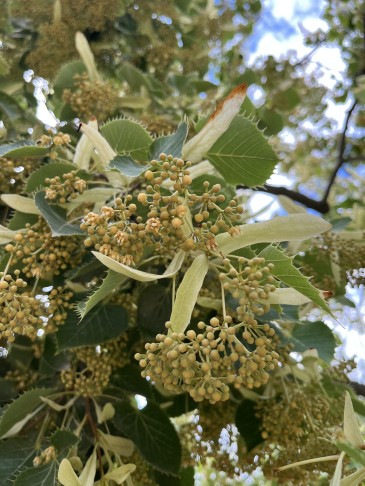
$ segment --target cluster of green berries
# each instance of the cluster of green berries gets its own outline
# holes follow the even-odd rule
[[[27,278],[39,277],[50,281],[54,275],[58,275],[69,267],[73,268],[77,267],[81,260],[84,252],[80,246],[79,238],[75,236],[67,236],[53,237],[50,229],[45,220],[40,216],[38,220],[34,225],[27,223],[25,229],[17,232],[14,237],[14,242],[6,245],[5,250],[11,254],[12,263],[21,262],[22,266],[21,270]]]
[[[45,181],[46,186],[45,191],[45,197],[53,202],[63,204],[70,200],[75,199],[78,195],[83,193],[87,186],[87,184],[85,180],[77,176],[76,175],[76,171],[72,171],[61,176],[56,176],[52,178],[46,178]]]
[[[86,73],[81,75],[75,75],[74,80],[74,88],[71,90],[66,88],[63,92],[63,99],[72,109],[80,119],[89,120],[96,115],[99,122],[104,121],[114,113],[118,105],[119,96],[117,91],[110,82],[96,80],[90,81]]]
[[[128,341],[128,334],[126,333],[117,339],[111,340],[99,346],[88,346],[76,349],[73,354],[72,362],[70,368],[61,372],[61,380],[66,390],[71,390],[83,397],[100,395],[104,389],[109,385],[110,377],[114,369],[125,366],[129,361],[129,355],[127,351]]]
[[[232,318],[228,315],[221,323],[217,317],[212,318],[209,325],[199,321],[198,327],[202,332],[197,334],[194,330],[189,330],[185,333],[168,332],[168,335],[160,334],[155,337],[157,342],[145,344],[146,354],[137,353],[135,357],[143,369],[142,376],[147,377],[157,382],[162,382],[166,389],[177,393],[188,392],[193,399],[198,402],[207,399],[211,403],[228,400],[230,396],[229,384],[237,387],[258,388],[267,383],[269,378],[269,372],[277,367],[279,362],[279,354],[272,349],[272,341],[266,336],[254,338],[255,349],[251,352],[235,334],[241,329],[241,324],[232,326]],[[270,333],[270,327],[267,323],[263,329],[265,333]],[[165,327],[170,328],[172,323],[168,322]],[[246,331],[241,335],[245,339]]]
[[[31,173],[33,171],[39,167],[40,163],[39,159],[34,159],[24,158],[17,160],[0,157],[0,165],[1,169],[0,176],[0,193],[4,194],[11,193],[20,193],[27,178]]]
[[[227,271],[220,273],[219,278],[223,285],[224,289],[232,294],[233,298],[238,299],[239,305],[236,309],[238,320],[245,321],[252,321],[252,314],[262,316],[270,310],[269,300],[271,293],[276,290],[275,279],[271,273],[275,265],[271,263],[266,264],[264,258],[260,257],[255,257],[250,259],[242,257],[237,257],[237,267],[232,265],[231,259],[225,258],[223,261]]]
[[[20,271],[15,269],[14,276],[0,272],[0,337],[4,339],[8,342],[14,342],[16,334],[21,335],[25,335],[34,339],[36,336],[37,330],[43,323],[41,318],[42,314],[42,304],[40,300],[35,298],[31,292],[24,291],[28,283],[19,277]]]

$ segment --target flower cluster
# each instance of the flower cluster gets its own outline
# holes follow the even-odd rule
[[[52,178],[47,178],[45,181],[46,186],[45,193],[45,197],[53,202],[63,204],[71,200],[76,198],[78,194],[82,194],[87,186],[86,181],[80,177],[76,176],[76,171],[72,171],[61,176],[56,176]]]
[[[67,390],[74,390],[78,395],[85,396],[91,396],[100,395],[105,387],[109,386],[109,381],[113,370],[119,367],[122,367],[129,362],[129,356],[127,352],[128,334],[126,333],[117,339],[111,340],[99,346],[88,346],[76,349],[73,354],[73,359],[70,368],[61,372],[61,380]]]
[[[8,343],[15,341],[15,335],[24,335],[33,340],[37,335],[38,329],[44,329],[48,332],[54,332],[59,325],[63,324],[67,316],[67,310],[72,293],[61,288],[53,289],[46,298],[40,294],[26,290],[27,284],[23,279],[19,277],[20,271],[15,269],[14,276],[0,272],[0,337],[5,339]]]
[[[34,225],[27,223],[25,229],[15,234],[14,238],[14,242],[6,245],[5,249],[11,256],[13,264],[18,262],[22,263],[21,271],[29,278],[34,277],[38,277],[46,279],[51,279],[53,275],[58,275],[64,270],[69,267],[76,268],[83,257],[84,252],[80,246],[79,238],[74,236],[67,236],[53,237],[50,229],[45,220],[40,216],[38,220]]]
[[[230,259],[226,258],[223,261],[226,268],[226,272],[219,275],[221,281],[225,290],[231,292],[233,298],[238,299],[239,305],[236,309],[238,319],[242,321],[251,322],[255,325],[252,315],[262,316],[270,310],[270,306],[269,302],[270,294],[276,290],[274,283],[276,279],[270,274],[274,266],[271,262],[266,265],[264,257],[255,257],[250,259],[242,257],[237,257],[237,268],[231,264]],[[248,337],[248,343],[253,344],[253,337]]]
[[[41,162],[37,159],[24,158],[16,160],[0,157],[0,165],[1,169],[0,176],[0,193],[17,193],[21,192],[25,181],[32,171],[38,168]]]
[[[104,121],[114,113],[118,105],[119,96],[117,92],[110,82],[100,81],[90,81],[87,75],[75,75],[75,86],[72,90],[66,89],[63,92],[63,99],[72,109],[80,119],[88,120],[97,115],[99,121]]]
[[[228,400],[230,395],[229,386],[253,388],[266,384],[269,378],[269,371],[275,369],[279,362],[279,355],[272,347],[272,341],[269,336],[274,335],[274,331],[268,324],[260,325],[256,322],[256,327],[250,322],[250,330],[242,332],[241,337],[251,343],[252,338],[256,349],[252,351],[246,347],[236,334],[247,324],[240,323],[233,325],[231,316],[227,316],[221,323],[217,317],[211,318],[209,326],[200,320],[197,327],[203,332],[197,333],[193,330],[189,330],[185,333],[169,332],[168,336],[164,334],[156,335],[156,343],[149,343],[145,344],[146,354],[137,353],[135,357],[143,369],[142,375],[158,382],[162,382],[165,388],[176,393],[188,392],[193,399],[198,402],[207,399],[211,403]],[[167,328],[171,327],[172,323],[166,323]]]

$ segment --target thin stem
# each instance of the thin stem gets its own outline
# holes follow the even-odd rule
[[[291,464],[277,468],[276,471],[281,471],[300,466],[313,463],[319,462],[334,461],[339,459],[340,455],[339,454],[337,455],[327,456],[316,458],[301,461]]]
[[[97,444],[98,439],[98,431],[95,423],[91,413],[90,402],[90,398],[86,398],[86,414],[91,430]],[[99,469],[102,479],[104,475],[102,460],[100,447],[98,445],[96,446],[97,458],[98,456]]]

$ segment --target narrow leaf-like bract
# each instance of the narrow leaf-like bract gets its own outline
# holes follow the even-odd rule
[[[317,235],[329,230],[331,226],[328,222],[318,217],[307,214],[294,214],[296,215],[282,216],[274,218],[269,221],[243,225],[239,227],[241,233],[237,236],[232,236],[227,233],[219,234],[216,239],[219,249],[223,254],[227,255],[237,250],[257,243],[270,242],[295,241],[300,241]]]
[[[193,262],[191,266],[185,275],[178,289],[170,318],[172,332],[184,332],[190,322],[192,313],[196,303],[199,293],[208,270],[208,257],[204,254],[200,254]]]

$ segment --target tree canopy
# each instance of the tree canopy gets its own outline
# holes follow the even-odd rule
[[[348,297],[348,291],[363,297],[365,284],[364,117],[365,93],[365,5],[363,0],[325,0],[320,30],[303,33],[308,51],[302,58],[294,49],[279,56],[264,56],[251,63],[247,49],[267,8],[260,0],[175,0],[171,1],[123,0],[0,0],[0,193],[0,486],[21,485],[66,486],[257,484],[306,484],[356,485],[365,480],[365,456],[361,422],[365,418],[364,387],[348,376],[356,367],[356,356],[341,356],[338,326],[363,332],[364,316]],[[325,67],[312,60],[321,49],[338,49],[346,69],[327,86],[321,81]],[[254,212],[251,198],[259,193],[277,196],[278,210]],[[327,111],[329,106],[343,107],[344,119],[340,128]],[[273,176],[279,172],[292,182],[286,186],[275,186]],[[40,113],[40,101],[48,107],[47,119]]]

